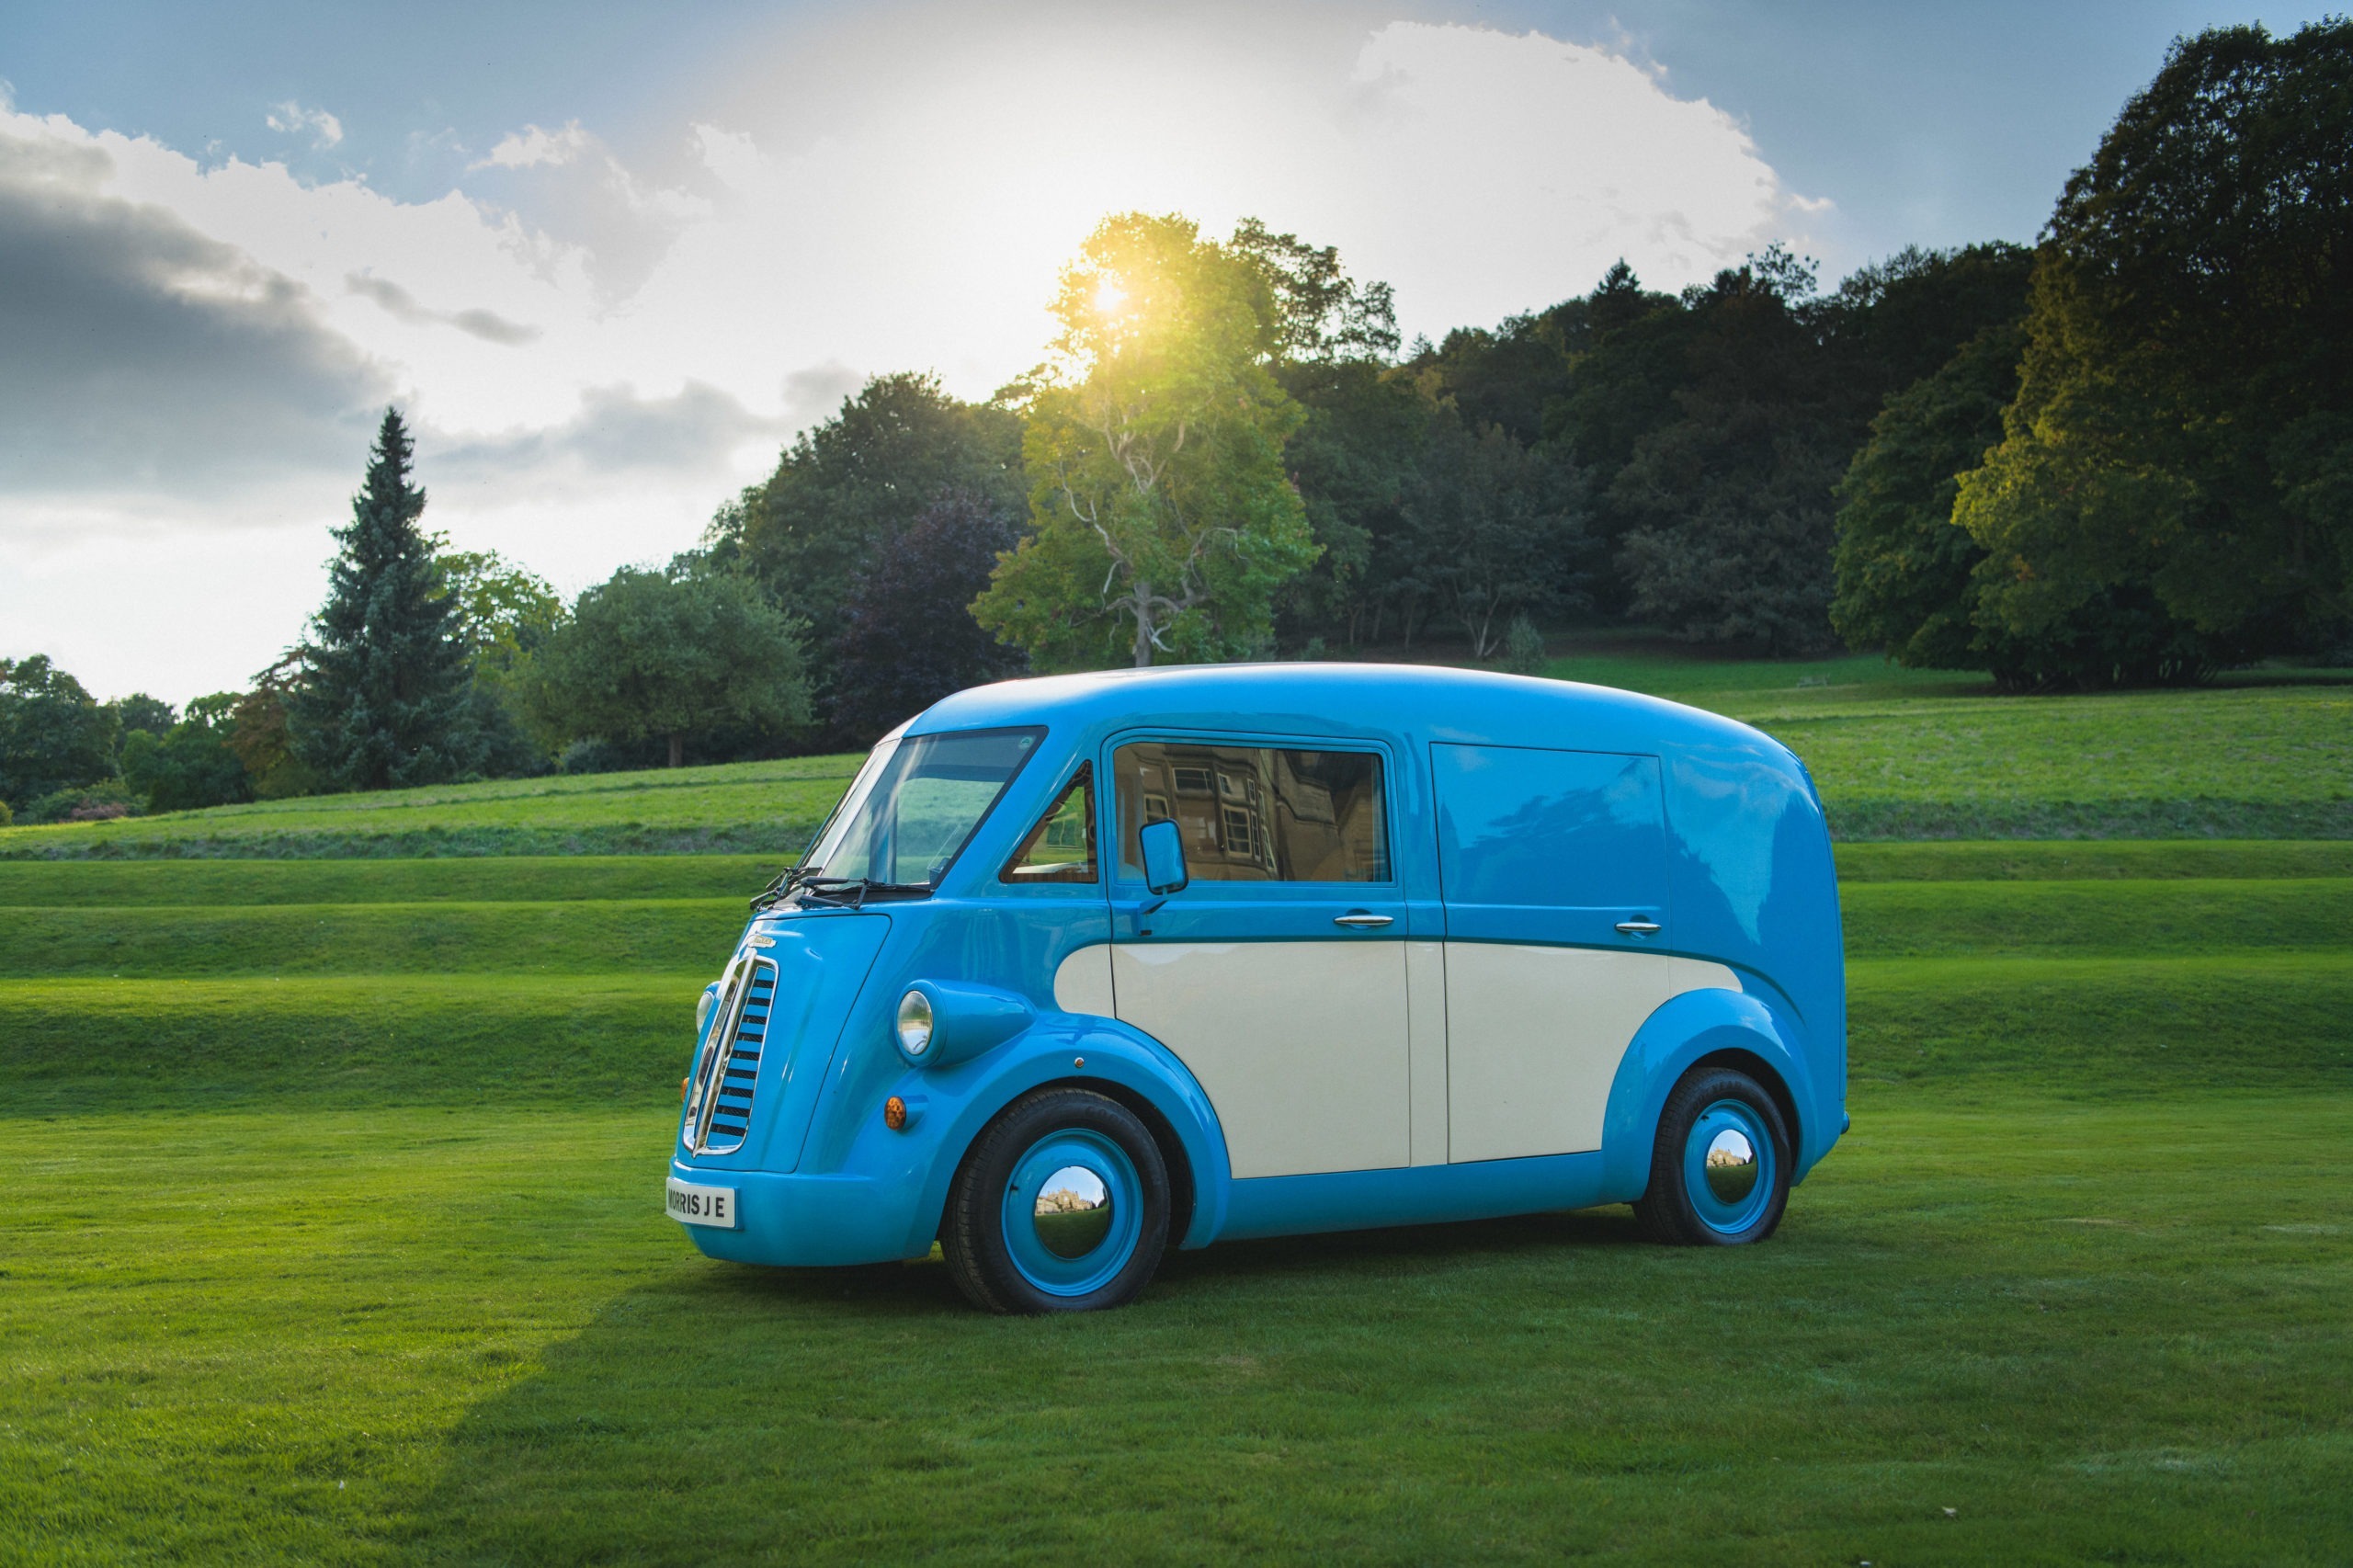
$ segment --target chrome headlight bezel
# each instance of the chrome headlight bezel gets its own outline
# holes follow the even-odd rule
[[[911,1061],[921,1062],[930,1050],[936,1036],[937,1020],[930,999],[919,989],[911,988],[902,995],[896,1010],[894,1028],[900,1049]]]

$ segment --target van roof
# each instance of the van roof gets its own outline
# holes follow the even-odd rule
[[[1299,662],[1157,666],[1032,677],[968,688],[943,699],[911,722],[908,733],[1075,721],[1086,728],[1162,723],[1307,734],[1336,731],[1413,733],[1429,740],[1652,752],[1664,744],[1758,749],[1795,764],[1786,748],[1749,725],[1665,699],[1586,684],[1436,665]]]

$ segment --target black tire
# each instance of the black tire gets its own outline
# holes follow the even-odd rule
[[[1656,1130],[1648,1188],[1632,1207],[1644,1235],[1654,1242],[1688,1245],[1737,1245],[1764,1241],[1776,1231],[1787,1205],[1792,1154],[1786,1120],[1771,1096],[1750,1076],[1727,1067],[1699,1066],[1688,1073],[1668,1096]],[[1726,1132],[1737,1132],[1765,1168],[1752,1173],[1736,1200],[1726,1200],[1705,1173],[1715,1167],[1698,1140],[1700,1134],[1711,1142]],[[1739,1187],[1738,1145],[1725,1151],[1726,1188]],[[1694,1192],[1694,1171],[1707,1189]]]
[[[1167,1244],[1171,1211],[1170,1183],[1162,1152],[1142,1122],[1120,1103],[1087,1089],[1058,1087],[1037,1090],[1003,1110],[974,1141],[951,1185],[940,1233],[943,1255],[955,1285],[974,1306],[997,1313],[1038,1313],[1100,1310],[1125,1305],[1139,1296],[1154,1274]],[[1099,1173],[1108,1219],[1095,1247],[1074,1256],[1035,1236],[1006,1236],[1007,1209],[1028,1210],[1022,1193],[1008,1204],[1008,1187],[1029,1166],[1062,1164],[1055,1151],[1082,1150],[1067,1158]],[[1041,1277],[1053,1267],[1068,1269],[1072,1277],[1055,1281]],[[1034,1220],[1042,1236],[1055,1217]],[[1134,1218],[1120,1212],[1123,1197]]]

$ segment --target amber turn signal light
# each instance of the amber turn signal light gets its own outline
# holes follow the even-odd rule
[[[688,1096],[691,1080],[691,1074],[681,1079],[681,1096],[683,1104]]]
[[[904,1131],[908,1120],[907,1108],[904,1099],[896,1095],[886,1099],[883,1110],[883,1117],[886,1126],[893,1131]]]

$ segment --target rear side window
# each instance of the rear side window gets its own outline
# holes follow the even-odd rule
[[[1091,768],[1083,767],[1071,786],[1038,823],[1001,874],[1001,881],[1017,884],[1092,882],[1097,880],[1095,810]]]
[[[1142,876],[1138,834],[1144,822],[1173,819],[1181,828],[1189,874],[1196,881],[1342,882],[1390,881],[1381,757],[1371,752],[1307,750],[1153,742],[1120,746],[1114,756],[1121,870],[1131,881]]]
[[[1652,756],[1440,744],[1431,746],[1438,798],[1440,865],[1444,894],[1449,904],[1532,908],[1652,904],[1664,896],[1666,858],[1658,761]]]

